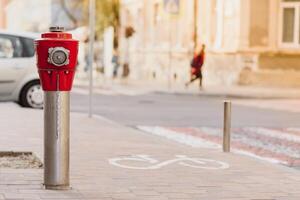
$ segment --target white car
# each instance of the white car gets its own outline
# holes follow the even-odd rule
[[[34,46],[34,40],[40,36],[32,33],[19,33],[4,31],[0,31],[0,101],[15,101],[24,107],[41,108],[43,107],[43,92],[40,83],[38,73],[36,66],[36,60]]]

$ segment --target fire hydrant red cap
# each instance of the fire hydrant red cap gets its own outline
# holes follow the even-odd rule
[[[75,68],[77,63],[78,45],[78,41],[73,39],[72,38],[72,34],[64,32],[63,27],[50,27],[50,32],[43,33],[40,39],[35,40],[35,46],[37,57],[37,65],[42,87],[44,91],[69,91],[71,90],[75,72]]]

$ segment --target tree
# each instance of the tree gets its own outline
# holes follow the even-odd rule
[[[119,0],[96,0],[96,13],[95,28],[96,34],[98,38],[102,38],[104,31],[107,27],[112,26],[114,29],[115,35],[114,42],[115,47],[117,47],[117,40],[119,29],[120,23],[119,14],[120,4]],[[83,6],[85,10],[85,16],[87,16],[86,21],[87,26],[88,24],[88,8],[89,0],[83,0]]]
[[[119,31],[120,22],[119,15],[120,4],[119,0],[96,0],[96,11],[95,28],[96,34],[98,38],[102,38],[104,31],[107,27],[112,26],[114,29],[115,35],[114,44],[116,48],[117,46],[117,39]],[[63,10],[67,16],[72,22],[73,23],[75,28],[81,25],[85,25],[88,26],[89,10],[89,0],[60,0],[60,4]],[[83,15],[82,19],[77,19],[75,15],[71,12],[77,9],[82,9]]]
[[[82,9],[82,4],[83,4],[82,0],[59,0],[59,5],[60,3],[61,8],[73,24],[73,28],[75,28],[81,25],[80,20],[79,18],[78,20],[78,16],[76,17],[73,12],[76,10]]]
[[[75,16],[73,16],[72,12],[69,10],[66,4],[66,1],[64,0],[60,0],[60,3],[63,10],[67,16],[72,22],[75,28],[76,26],[77,28],[78,22]]]

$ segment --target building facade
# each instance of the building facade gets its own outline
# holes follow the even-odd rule
[[[48,30],[49,26],[53,25],[65,27],[68,30],[73,29],[83,24],[81,24],[83,17],[83,7],[78,6],[83,0],[66,0],[62,1],[58,0],[28,0],[24,1],[18,0],[0,0],[0,28],[12,30],[17,31],[24,31],[39,32]],[[75,18],[79,22],[73,23]],[[72,22],[70,15],[74,18]]]
[[[232,85],[236,84],[249,85],[292,86],[300,86],[300,0],[177,0],[122,0],[120,14],[121,18],[120,47],[121,56],[129,53],[131,78],[140,79],[140,78],[160,81],[185,82],[189,77],[189,65],[195,49],[202,44],[207,45],[206,61],[204,67],[204,85]],[[132,37],[127,38],[123,35],[126,27],[133,27],[135,31]]]
[[[1,0],[0,3],[0,29],[4,29],[6,26],[6,11],[5,9],[8,3],[8,0]]]

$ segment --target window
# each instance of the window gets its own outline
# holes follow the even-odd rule
[[[0,58],[13,58],[22,57],[22,54],[23,50],[21,42],[19,38],[17,37],[10,36],[4,35],[0,35]]]
[[[280,12],[281,26],[280,43],[282,47],[295,48],[300,48],[300,0],[283,0],[281,3],[281,14]]]
[[[23,57],[33,57],[35,53],[34,44],[34,40],[29,38],[21,38],[21,39],[24,49],[22,56]]]
[[[0,58],[12,58],[13,56],[13,46],[11,40],[10,40],[6,38],[1,38],[0,36]]]
[[[154,14],[153,18],[154,16],[153,20],[153,24],[156,25],[159,23],[160,19],[159,13],[160,9],[160,5],[157,3],[155,3],[154,6]]]
[[[283,11],[283,32],[282,41],[285,43],[290,43],[294,42],[295,23],[295,8],[284,8]]]

